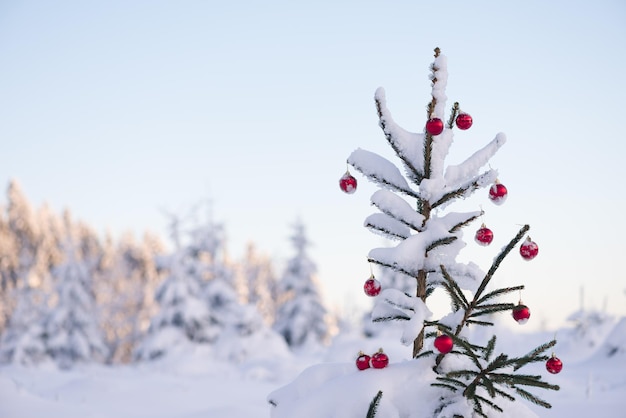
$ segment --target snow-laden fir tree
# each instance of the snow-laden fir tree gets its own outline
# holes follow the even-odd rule
[[[192,270],[201,275],[202,297],[207,304],[213,320],[219,331],[216,339],[212,345],[216,358],[239,364],[267,355],[261,347],[272,347],[277,350],[287,352],[288,350],[282,338],[265,323],[255,303],[248,300],[251,295],[259,294],[256,289],[249,289],[247,280],[227,258],[225,226],[210,219],[207,223],[199,225],[192,229],[189,253],[193,255],[191,264],[195,266]]]
[[[127,233],[122,236],[116,245],[109,234],[103,245],[103,252],[100,271],[97,276],[97,300],[102,312],[102,324],[106,334],[107,343],[111,350],[112,362],[116,363],[120,362],[125,363],[131,360],[134,349],[147,330],[151,318],[156,312],[154,300],[156,289],[162,278],[156,267],[156,259],[164,250],[158,238],[148,233],[144,234],[142,241],[137,242],[133,234]]]
[[[78,258],[78,249],[74,246],[74,241],[70,238],[65,246],[65,261],[51,270],[52,280],[55,284],[57,301],[44,320],[44,331],[46,339],[46,352],[59,367],[64,368],[72,367],[76,363],[103,362],[107,360],[109,352],[98,320],[92,279],[90,275],[88,266]]]
[[[40,289],[25,284],[12,292],[17,297],[17,303],[6,328],[0,339],[0,363],[13,363],[27,366],[36,365],[49,359],[46,349],[47,336],[44,329],[44,321],[47,311],[47,298]]]
[[[246,302],[255,306],[267,324],[273,324],[276,312],[276,291],[277,281],[271,259],[265,255],[259,252],[255,244],[251,242],[248,243],[244,257],[239,264],[239,273],[242,277],[242,281],[247,284]]]
[[[291,239],[295,254],[287,263],[285,270],[279,281],[277,291],[279,304],[273,328],[282,335],[291,348],[296,348],[311,344],[322,344],[329,338],[331,332],[328,312],[324,304],[319,291],[319,285],[316,278],[317,268],[308,253],[309,242],[306,234],[305,227],[302,221],[297,221],[293,227],[293,232]]]
[[[175,245],[174,253],[162,261],[166,264],[162,267],[170,273],[156,290],[155,299],[159,306],[158,310],[151,320],[150,325],[143,340],[135,350],[134,355],[135,360],[152,360],[166,355],[168,351],[177,346],[188,342],[195,343],[206,343],[215,341],[220,331],[220,327],[210,310],[202,294],[201,283],[197,275],[198,270],[195,264],[191,267],[186,257],[190,250],[182,247],[180,235],[180,220],[176,217],[172,217],[170,227],[171,237]]]
[[[526,407],[515,400],[521,398],[545,407],[551,406],[532,393],[532,389],[559,389],[543,380],[541,375],[521,373],[519,369],[527,365],[548,360],[544,353],[557,342],[552,341],[535,348],[530,347],[527,355],[515,356],[495,352],[496,336],[478,342],[472,332],[475,327],[490,327],[493,314],[514,309],[514,303],[503,302],[498,298],[521,290],[523,286],[494,288],[492,280],[501,262],[526,235],[529,228],[526,224],[495,257],[486,273],[473,263],[460,263],[455,259],[464,246],[462,229],[481,217],[481,211],[459,213],[448,210],[456,201],[470,196],[475,190],[492,186],[498,174],[487,163],[506,141],[502,133],[458,165],[446,164],[446,157],[453,142],[454,125],[460,110],[457,102],[446,119],[447,60],[436,48],[434,61],[431,67],[432,97],[427,107],[426,128],[423,133],[411,133],[395,123],[387,107],[384,89],[375,92],[375,105],[384,136],[399,160],[400,166],[374,152],[358,149],[349,156],[348,163],[380,188],[371,196],[371,202],[380,212],[367,217],[365,224],[369,229],[394,241],[395,245],[371,250],[367,257],[371,264],[394,270],[413,279],[412,291],[387,287],[377,296],[372,316],[375,321],[402,324],[400,343],[411,347],[411,361],[392,363],[384,369],[359,371],[353,364],[320,365],[306,371],[292,384],[269,395],[273,418],[322,416],[408,418],[530,417],[535,415]],[[427,306],[428,298],[436,288],[443,288],[451,299],[451,312],[441,318],[433,318]],[[452,351],[434,349],[433,341],[440,333],[453,341]],[[343,393],[340,397],[332,395],[339,387]],[[436,132],[428,127],[430,123],[441,128]],[[306,386],[306,393],[298,391]]]

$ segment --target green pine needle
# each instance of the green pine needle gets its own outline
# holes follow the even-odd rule
[[[552,407],[551,404],[540,398],[520,388],[515,387],[515,389],[518,395],[524,399],[525,399],[533,403],[543,407],[547,409],[549,409]]]
[[[484,359],[488,362],[494,350],[496,341],[496,337],[494,334],[488,343],[484,351]]]
[[[518,286],[498,289],[490,292],[484,295],[479,299],[475,302],[479,305],[483,303],[492,298],[503,295],[525,289],[524,285],[520,285]]]
[[[383,393],[379,390],[375,397],[372,400],[369,406],[366,418],[375,418],[377,412],[378,406],[382,397]]]
[[[378,317],[371,320],[374,322],[380,322],[399,321],[406,321],[410,320],[410,317],[403,315],[399,314],[399,315],[392,316]]]
[[[494,326],[494,322],[476,320],[472,319],[468,319],[466,322],[466,324],[472,324],[484,326]]]

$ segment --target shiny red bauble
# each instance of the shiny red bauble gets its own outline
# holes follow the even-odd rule
[[[496,179],[496,182],[490,187],[489,192],[489,197],[492,202],[498,205],[500,205],[504,203],[507,197],[508,192],[506,187],[500,183]]]
[[[388,365],[389,361],[389,359],[387,355],[381,349],[371,357],[371,366],[376,369],[379,369],[384,368]]]
[[[434,343],[435,348],[441,353],[445,354],[450,352],[452,350],[453,346],[453,341],[451,337],[447,335],[443,334],[435,338]]]
[[[563,365],[562,361],[553,354],[551,358],[547,360],[546,365],[546,367],[547,371],[553,374],[558,374],[562,369]]]
[[[430,118],[426,123],[426,130],[429,134],[434,136],[442,133],[444,128],[444,124],[442,120],[438,118]]]
[[[364,352],[359,352],[359,354],[356,360],[356,365],[359,370],[364,370],[370,368],[370,361],[371,359],[369,355],[362,353]]]
[[[346,171],[346,173],[340,178],[339,183],[340,187],[342,191],[348,194],[351,194],[355,192],[357,187],[357,180],[348,172],[350,171]]]
[[[469,114],[465,113],[459,113],[457,117],[456,118],[456,124],[458,128],[462,130],[466,130],[470,128],[471,127],[473,123],[473,119],[472,118]]]
[[[530,316],[530,311],[528,307],[520,302],[518,305],[513,308],[512,313],[513,318],[521,325],[525,324],[529,320]]]
[[[476,231],[475,237],[475,241],[480,245],[484,246],[488,246],[493,240],[493,232],[483,224],[482,224],[481,228]]]
[[[380,293],[381,289],[381,285],[379,281],[372,276],[364,282],[364,291],[366,295],[373,297],[377,296]]]
[[[538,245],[533,241],[528,236],[527,238],[520,247],[520,254],[524,260],[531,260],[538,255]]]

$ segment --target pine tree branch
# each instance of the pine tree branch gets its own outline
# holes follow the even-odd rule
[[[423,230],[423,225],[417,225],[410,222],[394,213],[387,208],[381,205],[374,201],[371,202],[376,207],[383,213],[388,216],[403,224],[413,230],[420,232]]]
[[[469,308],[469,303],[466,298],[462,291],[455,280],[450,276],[443,264],[440,267],[442,275],[445,279],[444,288],[448,291],[454,303],[455,300],[459,306],[466,310]]]
[[[454,386],[442,383],[438,383],[434,382],[436,383],[431,383],[431,386],[436,387],[440,387],[448,389],[452,391],[453,392],[457,392],[458,390],[458,388],[454,387]]]
[[[467,324],[471,324],[485,326],[494,326],[494,322],[476,320],[472,319],[468,319],[465,323]]]
[[[380,390],[378,392],[372,400],[369,406],[366,418],[375,418],[379,404],[383,394]]]
[[[481,210],[480,214],[472,216],[466,220],[457,224],[450,229],[449,232],[452,233],[457,231],[474,221],[476,219],[477,219],[485,213]]]
[[[395,264],[386,263],[373,258],[368,258],[368,262],[371,263],[392,269],[394,271],[402,273],[407,275],[411,277],[415,277],[416,273],[415,272],[406,270],[400,267]]]
[[[455,241],[458,238],[455,236],[450,236],[433,241],[426,249],[426,254],[435,248],[439,247],[440,246],[449,244]]]
[[[402,235],[398,233],[390,231],[390,230],[378,225],[376,225],[370,222],[367,222],[364,226],[369,229],[377,232],[382,235],[383,235],[388,238],[391,239],[403,240],[409,237],[411,235]]]
[[[427,357],[435,354],[433,350],[428,350],[420,353],[415,357],[414,358],[416,359],[424,357]]]
[[[436,380],[455,386],[455,390],[459,388],[466,388],[467,384],[464,382],[457,379],[453,379],[449,377],[440,376],[436,376]]]
[[[477,395],[475,395],[475,399],[488,405],[492,408],[501,413],[503,412],[503,409],[493,402],[481,396]]]
[[[382,104],[380,100],[376,96],[375,101],[376,110],[379,120],[379,125],[392,149],[410,171],[417,184],[424,178],[424,173],[420,172],[407,157],[398,146],[395,137],[388,128],[385,115],[388,111]]]
[[[547,360],[548,356],[541,356],[541,354],[556,345],[556,340],[551,340],[551,341],[540,345],[530,352],[524,356],[514,359],[514,371],[518,370],[525,365],[535,362],[543,361]]]
[[[407,321],[411,319],[410,317],[403,314],[399,314],[395,316],[378,317],[373,319],[372,318],[372,322],[380,322],[401,321]]]
[[[552,405],[544,400],[538,397],[523,389],[517,387],[513,388],[515,389],[516,393],[522,397],[522,398],[527,400],[533,403],[543,407],[547,409],[551,409]]]
[[[486,301],[495,297],[498,296],[510,293],[521,290],[522,290],[526,287],[524,285],[521,285],[517,286],[498,289],[488,293],[476,301],[476,304],[479,305]]]
[[[447,124],[448,128],[451,129],[453,128],[455,119],[459,112],[460,107],[458,102],[455,102],[451,110],[450,117]]]
[[[486,361],[488,361],[492,354],[495,348],[496,339],[496,335],[493,335],[486,346],[483,354]]]
[[[498,395],[503,397],[510,401],[515,401],[515,397],[514,397],[508,393],[496,387],[495,389],[497,394]]]
[[[518,243],[519,243],[530,228],[530,225],[524,225],[520,230],[516,236],[503,248],[501,252],[494,260],[491,267],[487,273],[485,277],[481,283],[475,294],[475,300],[480,297],[483,292],[498,268],[500,264],[503,260]]]
[[[390,182],[387,179],[380,176],[376,173],[369,173],[362,167],[354,162],[351,162],[351,164],[356,170],[360,172],[369,179],[373,182],[389,189],[390,190],[403,193],[407,195],[415,198],[419,198],[419,194],[412,190]]]
[[[514,309],[515,305],[511,303],[504,303],[500,304],[495,304],[487,305],[487,307],[476,307],[475,311],[470,315],[470,318],[474,318],[476,317],[499,312]]]
[[[402,304],[388,298],[384,299],[386,303],[401,310],[413,312],[415,312],[415,309],[409,303],[405,304]],[[410,300],[413,297],[405,293],[404,294],[406,297],[408,303]]]
[[[475,181],[460,187],[454,190],[444,194],[443,196],[432,204],[432,208],[435,208],[453,199],[458,198],[463,196],[470,190],[477,190],[480,186],[479,181],[475,179]]]
[[[461,197],[466,196],[469,191],[473,192],[479,188],[484,186],[485,183],[491,174],[492,172],[491,170],[483,173],[477,176],[472,180],[467,182],[456,189],[446,193],[440,198],[432,204],[433,208],[440,206],[445,203],[453,199]]]

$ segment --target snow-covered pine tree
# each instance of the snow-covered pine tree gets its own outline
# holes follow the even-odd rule
[[[276,313],[276,289],[277,283],[272,263],[270,258],[259,252],[255,244],[251,242],[248,243],[244,257],[239,264],[239,272],[242,276],[242,281],[247,284],[247,293],[246,302],[255,306],[267,324],[273,324]]]
[[[504,416],[517,418],[535,416],[528,408],[512,401],[522,398],[545,407],[550,405],[526,389],[559,389],[543,380],[541,375],[523,374],[517,370],[529,364],[548,360],[544,353],[557,342],[549,341],[521,356],[495,355],[496,335],[485,341],[470,341],[472,328],[492,325],[491,314],[515,309],[515,304],[498,301],[499,297],[521,290],[523,286],[491,289],[492,280],[501,262],[526,235],[529,228],[526,224],[496,256],[486,274],[474,263],[463,264],[456,261],[458,253],[464,246],[462,229],[482,215],[482,211],[463,213],[445,211],[455,201],[469,196],[477,189],[489,187],[495,201],[505,193],[497,185],[497,171],[490,169],[480,172],[506,140],[504,134],[497,134],[494,140],[457,165],[446,165],[445,160],[453,140],[453,128],[468,129],[472,118],[460,112],[459,104],[455,103],[445,125],[447,61],[437,47],[431,68],[432,98],[427,107],[426,125],[423,133],[410,133],[396,124],[387,108],[384,89],[376,90],[375,102],[380,124],[387,141],[399,159],[405,174],[391,161],[373,152],[358,149],[349,156],[348,163],[381,188],[371,196],[371,203],[382,212],[369,216],[365,223],[368,228],[397,242],[395,246],[370,250],[368,257],[370,263],[394,270],[414,278],[413,292],[390,288],[384,289],[377,297],[373,316],[375,321],[402,323],[401,344],[412,346],[412,361],[389,365],[388,370],[359,370],[353,365],[340,371],[342,365],[319,366],[302,374],[293,384],[269,395],[273,417],[344,416],[348,417],[375,416],[424,418],[492,417],[506,409]],[[451,298],[451,313],[439,319],[432,319],[427,304],[428,298],[436,288],[443,288]],[[293,395],[299,392],[294,387],[308,387],[307,394]],[[312,403],[316,403],[316,415],[306,412]],[[342,387],[342,397],[332,396],[332,391]]]
[[[125,363],[131,361],[134,348],[145,333],[149,325],[151,317],[156,313],[154,299],[155,290],[161,279],[156,267],[155,260],[157,256],[162,250],[161,245],[149,234],[144,235],[142,242],[137,242],[133,234],[125,233],[116,246],[109,234],[103,245],[103,254],[99,271],[97,276],[97,301],[101,309],[102,324],[106,334],[107,342],[112,352],[112,363],[120,362]]]
[[[147,333],[142,341],[135,350],[134,358],[139,361],[156,359],[166,355],[168,351],[179,345],[189,342],[194,343],[206,343],[215,341],[220,331],[220,327],[210,310],[202,294],[200,279],[194,273],[198,272],[197,266],[190,267],[190,262],[186,259],[190,249],[182,247],[180,233],[180,218],[171,215],[170,234],[175,246],[174,253],[167,258],[163,257],[161,268],[167,270],[169,274],[156,290],[155,299],[159,306],[157,313],[152,317]]]
[[[329,315],[318,289],[319,285],[316,278],[317,267],[308,254],[309,241],[306,234],[305,227],[302,221],[297,221],[293,227],[294,230],[291,239],[296,254],[288,260],[286,268],[278,284],[278,309],[274,329],[282,335],[291,348],[296,348],[311,344],[317,344],[324,343],[329,337],[331,332]]]
[[[49,358],[46,352],[46,344],[47,336],[43,326],[46,313],[47,298],[40,289],[25,285],[14,290],[13,294],[17,297],[17,302],[7,326],[0,339],[0,363],[12,363],[28,366],[42,363]]]
[[[71,368],[75,363],[96,362],[105,362],[108,358],[109,350],[105,343],[103,334],[99,326],[92,279],[90,275],[88,266],[78,258],[79,249],[74,244],[74,239],[70,237],[65,245],[65,261],[51,270],[53,283],[55,284],[57,301],[46,317],[44,324],[44,330],[46,338],[46,353],[62,368]]]

